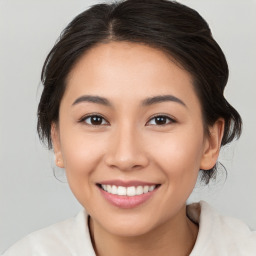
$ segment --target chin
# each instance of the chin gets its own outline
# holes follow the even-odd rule
[[[109,228],[108,232],[116,236],[123,237],[135,237],[142,236],[148,233],[152,230],[153,227],[151,227],[150,223],[132,223],[134,224],[128,223],[127,224],[121,223],[117,224],[110,226],[112,227],[106,227]]]
[[[114,214],[110,217],[106,215],[104,218],[101,218],[97,220],[97,216],[95,216],[95,225],[97,222],[101,228],[105,230],[105,232],[109,233],[115,236],[122,237],[136,237],[145,235],[149,233],[153,230],[158,226],[157,216],[156,215],[153,219],[151,214],[147,213],[149,212],[143,213],[128,213],[124,214]]]

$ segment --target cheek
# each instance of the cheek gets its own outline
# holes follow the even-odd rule
[[[91,167],[97,163],[99,157],[102,153],[104,146],[104,138],[98,138],[101,137],[97,134],[92,132],[90,133],[86,132],[80,124],[75,124],[65,121],[63,117],[63,123],[61,132],[60,137],[62,153],[65,168],[67,172],[71,172],[78,175],[85,175],[91,171]]]
[[[79,201],[83,204],[85,203],[80,201],[86,196],[85,202],[92,194],[92,190],[94,183],[93,175],[95,170],[100,163],[103,153],[104,147],[104,140],[95,139],[95,136],[85,135],[84,133],[81,137],[81,132],[73,131],[70,137],[68,132],[62,133],[65,134],[65,139],[62,139],[62,153],[64,162],[64,166],[69,185],[72,191]]]
[[[190,136],[194,133],[179,132],[171,134],[167,134],[161,138],[159,136],[157,141],[152,135],[151,140],[150,154],[152,158],[162,171],[168,177],[167,181],[173,184],[174,182],[181,183],[193,183],[196,179],[200,168],[200,164],[202,156],[203,140],[203,135],[198,135]]]

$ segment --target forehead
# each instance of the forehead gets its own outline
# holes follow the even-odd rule
[[[73,68],[68,76],[66,94],[72,94],[77,96],[90,93],[104,94],[104,97],[115,98],[127,98],[132,97],[133,100],[137,99],[145,98],[145,94],[150,95],[171,93],[178,97],[189,95],[195,98],[191,75],[175,63],[170,56],[158,49],[142,44],[127,42],[109,42],[111,43],[99,44],[87,51],[80,59]]]

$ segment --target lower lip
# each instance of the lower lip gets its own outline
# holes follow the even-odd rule
[[[133,196],[121,196],[109,193],[104,190],[100,188],[99,188],[104,198],[113,205],[118,207],[127,209],[136,207],[144,203],[152,197],[158,188],[157,188],[150,192],[144,194]]]

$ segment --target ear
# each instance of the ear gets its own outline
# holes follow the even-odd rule
[[[62,154],[61,149],[60,139],[58,127],[56,123],[52,123],[51,128],[51,136],[54,152],[55,158],[55,162],[56,166],[61,167],[59,168],[64,168],[64,163]]]
[[[223,118],[219,118],[214,124],[214,125],[209,128],[209,134],[206,138],[205,141],[205,145],[203,155],[201,161],[200,169],[204,170],[208,170],[212,168],[216,163],[219,155],[221,144],[222,139],[224,131],[224,128],[225,122]]]

